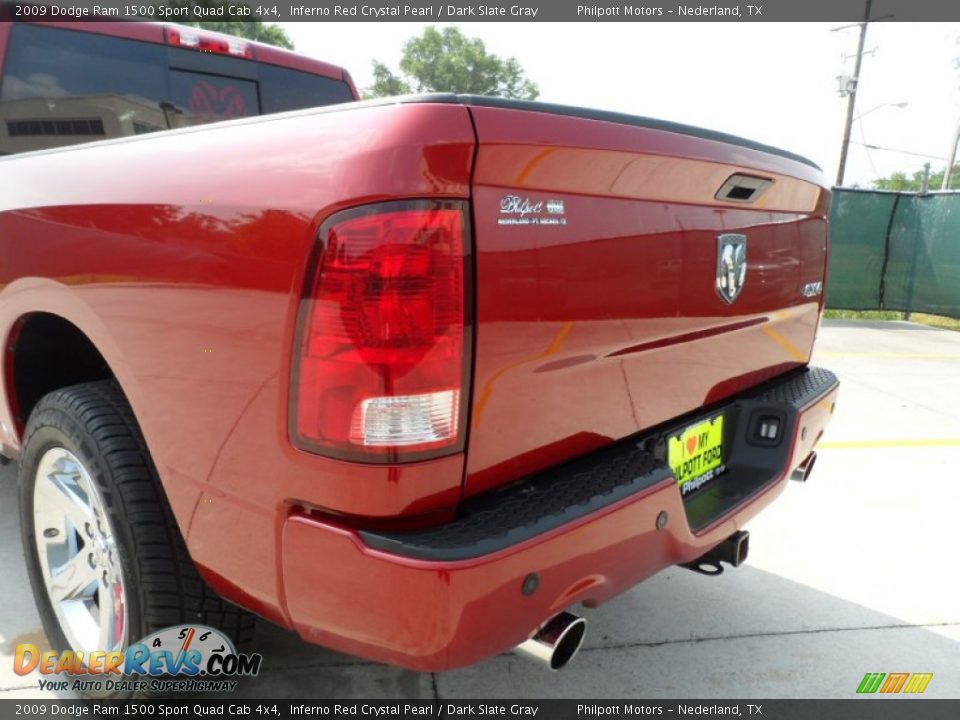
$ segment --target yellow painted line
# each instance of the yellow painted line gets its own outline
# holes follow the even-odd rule
[[[505,374],[528,363],[548,357],[555,354],[561,350],[567,336],[572,329],[574,323],[567,320],[544,351],[525,358],[513,364],[496,371],[484,384],[476,401],[472,421],[474,425],[478,425],[485,409],[492,395],[494,384]]]
[[[944,438],[940,439],[905,439],[883,440],[843,441],[819,443],[817,449],[856,449],[879,448],[914,447],[960,446],[960,438]]]
[[[795,360],[801,362],[805,362],[807,358],[806,354],[801,351],[787,339],[782,335],[768,325],[762,328],[763,333],[776,342]]]
[[[960,354],[956,353],[921,353],[899,352],[854,352],[825,351],[815,353],[819,357],[869,357],[899,359],[943,359],[956,360],[960,359]]]
[[[557,147],[547,147],[535,154],[524,167],[518,175],[515,183],[520,186],[525,186],[529,176],[538,165],[547,157],[557,151]]]
[[[572,329],[573,325],[573,321],[566,321],[545,351],[534,358],[535,359],[545,358],[555,354],[560,351],[565,341],[567,336]]]

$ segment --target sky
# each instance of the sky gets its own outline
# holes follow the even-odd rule
[[[488,23],[456,23],[466,35],[483,39],[489,51],[504,57],[516,57],[531,79],[540,85],[540,100],[631,113],[728,132],[802,154],[820,164],[831,183],[836,177],[847,101],[838,95],[836,75],[852,75],[859,27],[831,31],[843,24],[799,23]],[[910,174],[931,161],[934,171],[943,168],[960,120],[960,72],[954,62],[960,55],[960,24],[877,22],[869,26],[856,105],[856,114],[844,184],[867,187],[875,179],[901,170]],[[347,68],[360,88],[372,83],[371,62],[375,58],[397,69],[404,42],[427,26],[420,23],[297,23],[282,23],[298,51]],[[863,143],[892,150],[868,150]]]

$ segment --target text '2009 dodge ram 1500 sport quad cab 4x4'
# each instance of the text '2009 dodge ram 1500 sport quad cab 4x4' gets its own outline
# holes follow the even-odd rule
[[[443,94],[361,103],[343,71],[276,49],[162,24],[6,24],[0,28],[4,160],[0,161],[0,332],[5,340],[0,432],[3,455],[19,460],[24,547],[37,602],[54,647],[75,651],[117,650],[164,626],[200,621],[243,636],[251,611],[328,648],[416,670],[462,667],[518,646],[558,668],[577,651],[585,627],[568,607],[597,605],[674,563],[710,571],[745,559],[744,524],[779,494],[789,477],[805,478],[838,394],[835,375],[808,365],[823,305],[829,193],[819,169],[801,157],[742,139],[662,121],[546,104]],[[104,141],[25,153],[36,146],[74,143],[99,135]]]

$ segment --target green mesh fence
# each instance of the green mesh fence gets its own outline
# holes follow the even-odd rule
[[[960,318],[960,193],[937,194],[924,196],[877,191],[834,190],[831,218],[831,252],[826,307],[838,309],[915,311]]]

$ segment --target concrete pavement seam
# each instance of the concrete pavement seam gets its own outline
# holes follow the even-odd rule
[[[635,647],[647,647],[652,648],[670,645],[691,644],[716,641],[786,636],[835,632],[847,632],[881,630],[915,629],[960,626],[960,620],[950,622],[927,624],[902,624],[814,629],[776,632],[750,633],[739,635],[718,636],[650,642],[641,642],[605,645],[581,648],[581,653],[609,650],[629,649]],[[269,667],[261,669],[261,674],[274,672],[331,668],[346,668],[378,666],[380,663],[364,661],[342,661],[329,663],[307,663]],[[437,679],[436,673],[429,673],[437,695],[436,685]]]
[[[342,668],[364,667],[381,665],[384,667],[390,667],[379,663],[361,660],[353,661],[347,660],[343,661],[326,663],[322,662],[318,663],[309,663],[267,667],[261,669],[261,674],[273,672],[296,670],[331,668],[337,669]]]
[[[685,644],[695,644],[716,641],[790,636],[810,634],[818,634],[836,632],[849,632],[881,630],[917,629],[960,626],[960,621],[928,624],[900,624],[854,627],[828,628],[775,632],[750,633],[739,635],[717,636],[676,640],[669,640],[658,642],[638,642],[606,645],[594,647],[586,647],[580,650],[581,653],[610,650],[628,649],[638,647],[654,648],[663,646]]]

